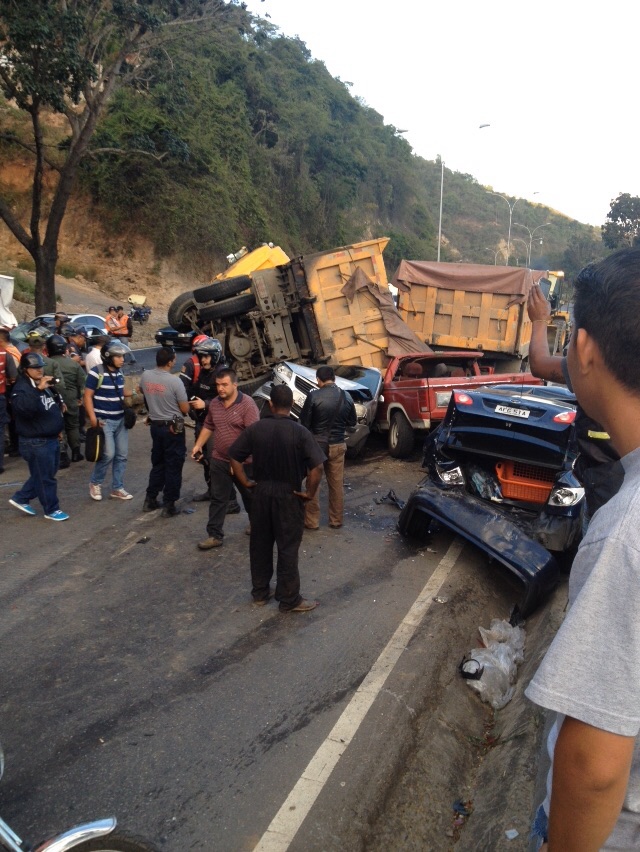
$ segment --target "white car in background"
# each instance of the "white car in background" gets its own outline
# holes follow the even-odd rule
[[[383,379],[381,370],[353,365],[331,365],[336,373],[336,384],[352,397],[356,410],[357,424],[354,430],[346,434],[347,457],[354,458],[360,454],[364,447],[374,421]],[[308,367],[293,362],[285,361],[277,365],[274,370],[273,379],[262,385],[253,395],[254,400],[262,413],[269,400],[272,385],[279,383],[289,385],[293,393],[292,415],[297,421],[308,394],[318,389],[316,378],[316,366]]]

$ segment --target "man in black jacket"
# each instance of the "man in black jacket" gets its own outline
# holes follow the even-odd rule
[[[60,457],[59,435],[64,428],[60,397],[51,390],[54,379],[44,375],[44,361],[41,355],[31,352],[21,355],[19,374],[11,395],[12,406],[19,438],[20,453],[28,463],[30,475],[28,479],[9,501],[11,505],[28,515],[34,516],[38,513],[29,504],[36,496],[42,505],[47,519],[58,521],[68,520],[69,515],[59,509],[56,476]]]
[[[329,527],[336,529],[342,527],[344,502],[343,492],[344,462],[346,452],[345,433],[347,428],[355,427],[357,420],[354,403],[351,397],[335,384],[335,373],[332,367],[324,365],[316,370],[318,389],[307,396],[300,417],[300,423],[311,431],[326,457],[324,467],[329,495]],[[315,530],[319,528],[320,512],[318,492],[305,504],[305,528]]]

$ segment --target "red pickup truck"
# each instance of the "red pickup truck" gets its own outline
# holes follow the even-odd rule
[[[483,367],[481,360],[484,354],[479,351],[461,352],[457,350],[428,353],[416,353],[392,358],[387,367],[376,413],[376,429],[388,432],[388,451],[395,458],[405,458],[412,452],[416,431],[426,432],[444,418],[453,389],[470,389],[493,384],[542,384],[541,380],[536,378],[530,373],[495,373],[495,367]]]

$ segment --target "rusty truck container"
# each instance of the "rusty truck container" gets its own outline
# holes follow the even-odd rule
[[[390,293],[382,254],[389,240],[384,237],[306,256],[300,259],[310,296],[313,300],[313,310],[324,352],[333,361],[342,364],[351,364],[385,369],[388,359],[389,334],[381,312],[380,297],[390,299]],[[347,295],[344,291],[346,285],[352,280],[359,269],[373,286],[355,288]]]
[[[544,271],[508,267],[428,262],[402,261],[391,283],[398,287],[398,307],[401,317],[420,339],[435,349],[479,350],[485,352],[485,362],[493,362],[497,373],[517,369],[517,363],[528,357],[531,328],[526,309],[526,298],[531,286],[546,275]]]

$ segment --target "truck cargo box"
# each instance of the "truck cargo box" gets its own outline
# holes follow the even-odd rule
[[[479,264],[458,264],[402,260],[391,283],[399,290],[398,310],[402,318],[421,340],[438,349],[451,349],[480,350],[498,359],[527,358],[532,327],[526,310],[526,298],[531,286],[546,275],[544,271],[521,268],[488,266]]]

